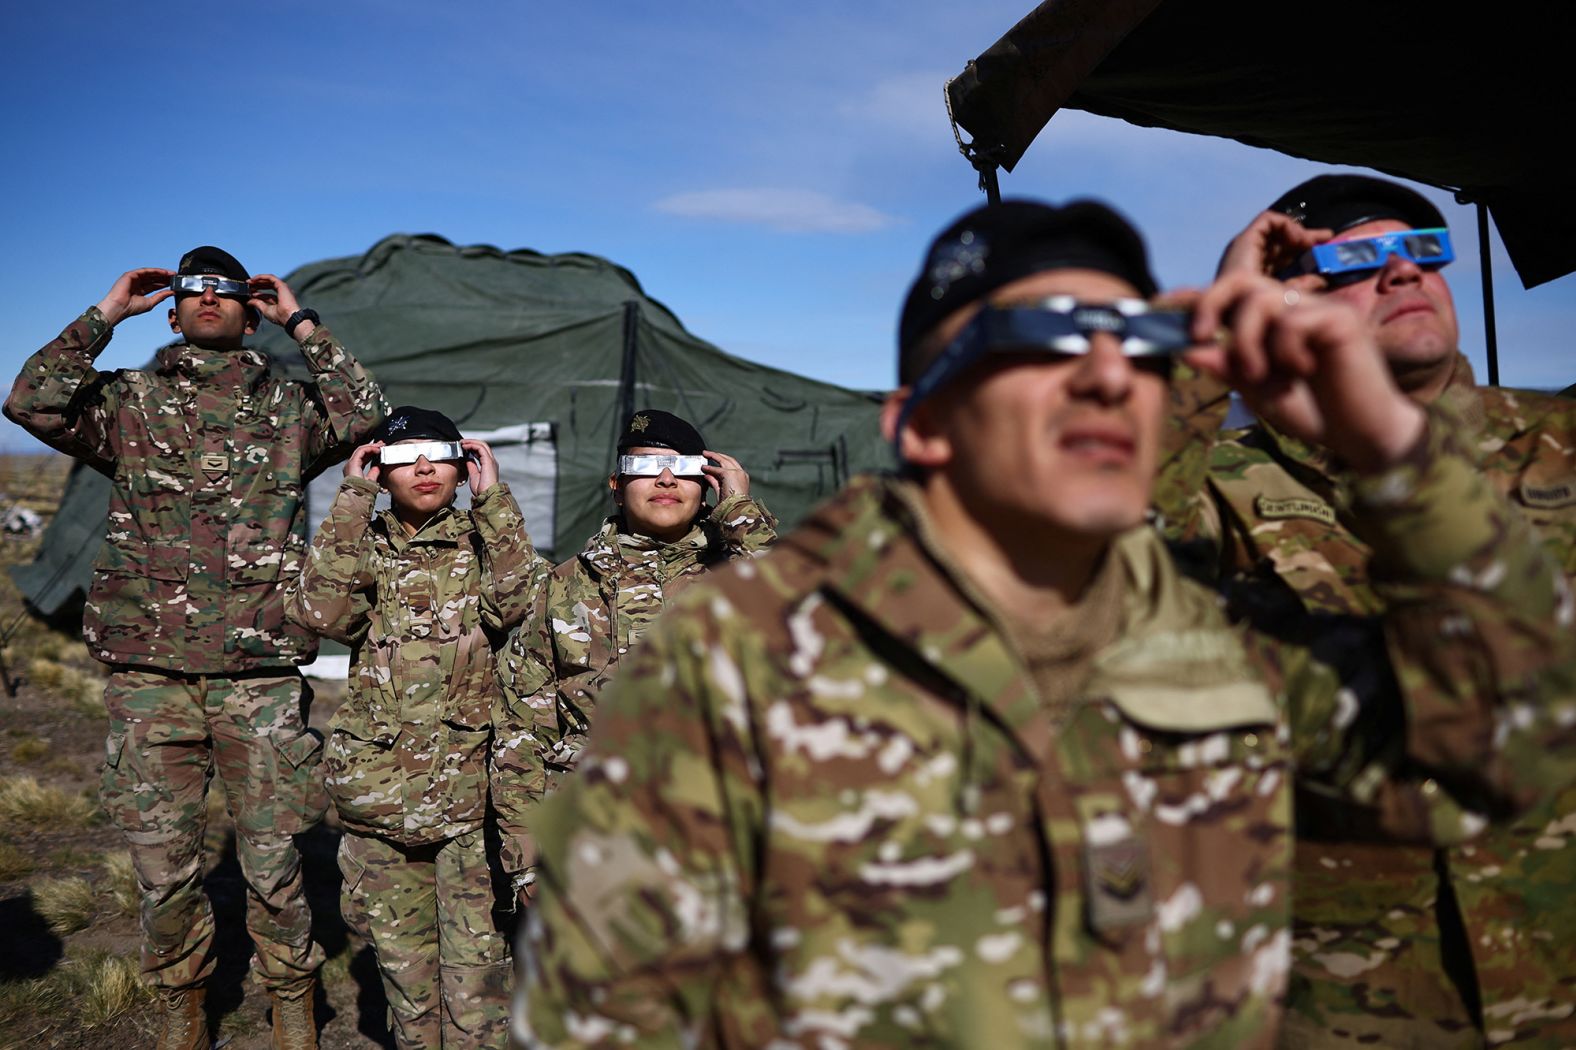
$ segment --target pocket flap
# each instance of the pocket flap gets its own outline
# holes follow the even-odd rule
[[[1239,639],[1232,632],[1216,629],[1159,632],[1125,639],[1107,649],[1097,660],[1088,691],[1090,695],[1105,696],[1128,718],[1150,730],[1178,733],[1205,733],[1247,726],[1273,725],[1279,714],[1274,696],[1253,671]]]
[[[323,744],[323,739],[316,730],[308,729],[281,749],[281,753],[293,768],[299,768],[312,760],[313,756],[321,751]]]
[[[1148,729],[1176,733],[1205,733],[1244,727],[1274,725],[1278,711],[1269,690],[1260,682],[1241,681],[1212,686],[1183,688],[1162,683],[1125,683],[1108,694],[1111,701],[1126,717]]]

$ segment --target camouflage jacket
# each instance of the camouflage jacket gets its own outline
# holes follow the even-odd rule
[[[1292,1006],[1314,1027],[1351,1033],[1319,1044],[1442,1047],[1576,1045],[1576,910],[1563,901],[1576,879],[1576,790],[1566,789],[1520,818],[1442,856],[1422,845],[1330,843],[1353,832],[1353,813],[1310,798],[1299,813],[1306,839],[1297,850]],[[1369,549],[1344,503],[1341,471],[1328,455],[1260,425],[1203,441],[1162,491],[1172,497],[1163,511],[1182,540],[1212,568],[1237,609],[1275,616],[1284,635],[1309,639],[1349,669],[1395,689],[1392,667],[1427,667],[1440,657],[1435,646],[1415,648],[1381,632],[1378,618],[1391,603],[1370,572]],[[1567,579],[1576,579],[1576,403],[1542,394],[1475,386],[1466,358],[1460,358],[1441,401],[1490,484],[1532,522]],[[1480,1004],[1462,1000],[1461,983]]]
[[[411,537],[389,510],[373,516],[379,485],[364,478],[346,478],[329,515],[314,540],[302,572],[286,589],[285,606],[292,621],[353,647],[349,694],[331,721],[325,756],[328,790],[345,825],[411,846],[464,834],[483,825],[488,799],[488,761],[494,735],[497,705],[496,654],[508,632],[526,614],[551,565],[534,552],[517,505],[506,484],[495,484],[476,497],[468,513],[446,507]]]
[[[83,636],[96,659],[207,675],[308,662],[316,652],[315,636],[284,621],[280,582],[297,574],[306,542],[304,484],[378,426],[386,409],[374,380],[322,325],[301,346],[316,381],[309,386],[272,375],[266,357],[257,351],[213,352],[183,343],[162,348],[152,370],[97,371],[92,362],[110,341],[112,330],[95,306],[26,362],[5,405],[5,415],[51,446],[113,479],[106,538],[96,560],[84,614]]]
[[[817,512],[764,559],[732,565],[680,600],[608,690],[579,770],[536,814],[542,884],[524,942],[523,1041],[555,1046],[1264,1046],[1273,1038],[1289,958],[1290,771],[1372,804],[1389,790],[1360,730],[1377,715],[1306,650],[1228,624],[1213,593],[1180,577],[1153,532],[1135,529],[1112,546],[1127,579],[1118,639],[1097,655],[1077,701],[1048,710],[1004,631],[944,562],[900,488],[862,479]],[[1549,646],[1527,652],[1521,629],[1552,619],[1553,570],[1434,432],[1415,460],[1360,493],[1387,583],[1408,607],[1396,630],[1468,638],[1437,692],[1417,691],[1412,751],[1439,774],[1392,795],[1388,824],[1458,838],[1474,824],[1438,787],[1489,774],[1492,792],[1519,792],[1559,721],[1520,704],[1546,676],[1572,673],[1572,642],[1539,635]],[[1448,677],[1459,670],[1497,684],[1516,715],[1496,741],[1494,711],[1460,708]]]
[[[667,545],[620,528],[621,518],[609,517],[580,554],[557,566],[529,616],[510,640],[500,665],[500,678],[511,722],[535,726],[531,736],[503,742],[497,752],[498,782],[507,786],[495,799],[504,833],[505,870],[518,874],[529,865],[531,852],[527,812],[572,765],[589,728],[597,695],[614,674],[622,657],[658,616],[666,602],[714,567],[763,552],[776,538],[776,520],[763,505],[744,495],[726,498],[681,539]]]

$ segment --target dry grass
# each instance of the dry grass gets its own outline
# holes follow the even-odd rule
[[[11,751],[11,756],[14,761],[25,764],[39,761],[48,755],[51,749],[50,743],[40,738],[32,736],[25,736],[13,745]]]
[[[36,657],[28,663],[27,678],[36,688],[54,694],[64,700],[75,710],[82,714],[97,717],[106,714],[103,702],[104,677],[94,670],[84,670],[48,657]]]
[[[9,843],[0,843],[0,882],[11,881],[25,877],[35,869],[36,865],[32,857]]]
[[[122,852],[104,854],[101,862],[106,875],[108,896],[119,914],[134,918],[138,915],[140,903],[140,893],[135,870],[129,852]]]
[[[40,785],[32,776],[18,776],[9,778],[0,778],[0,824],[11,826],[20,824],[38,827],[79,827],[87,825],[97,812],[96,803],[80,795],[73,795],[54,787]]]
[[[31,889],[35,909],[55,933],[64,935],[80,931],[90,926],[100,911],[94,889],[87,880],[76,876],[40,879],[34,882]]]
[[[90,1031],[110,1023],[151,998],[153,994],[141,980],[139,963],[136,958],[117,956],[101,950],[68,959],[48,975],[34,980],[0,985],[0,1021],[30,1020],[37,1021],[52,1017],[68,1018],[77,1031]]]

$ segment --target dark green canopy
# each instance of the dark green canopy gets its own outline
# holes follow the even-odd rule
[[[377,377],[391,405],[414,404],[444,411],[469,435],[489,439],[498,453],[503,476],[520,499],[533,539],[546,554],[561,559],[577,552],[611,508],[606,485],[619,429],[629,413],[644,407],[668,409],[696,423],[711,447],[737,456],[752,475],[752,490],[788,525],[841,485],[850,473],[889,466],[891,453],[878,434],[878,395],[853,391],[734,358],[688,332],[670,310],[644,294],[634,275],[598,256],[455,245],[435,235],[395,235],[382,240],[363,255],[308,264],[288,275],[287,282]],[[34,563],[11,571],[33,607],[50,615],[84,594],[103,534],[109,481],[78,467]],[[305,364],[281,329],[267,324],[256,340],[289,373],[305,377]],[[335,467],[313,484],[307,500],[313,526],[325,515],[340,473]]]
[[[1576,220],[1569,205],[1571,173],[1559,116],[1576,104],[1576,84],[1568,65],[1575,21],[1565,5],[1524,2],[1464,6],[1331,0],[1318,4],[1226,0],[1204,3],[1158,0],[1044,0],[946,85],[949,108],[980,161],[1010,171],[1059,108],[1078,109],[1144,126],[1225,137],[1319,162],[1364,166],[1451,190],[1488,207],[1518,273],[1528,288],[1576,271]]]

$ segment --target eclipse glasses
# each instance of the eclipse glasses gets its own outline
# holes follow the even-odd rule
[[[246,281],[241,281],[214,275],[200,274],[198,275],[177,275],[171,278],[170,288],[178,294],[201,294],[207,289],[212,289],[215,295],[220,297],[247,300],[258,295]]]
[[[999,307],[985,306],[917,379],[897,423],[897,435],[916,406],[979,360],[991,354],[1044,354],[1048,356],[1082,356],[1091,351],[1093,335],[1104,332],[1117,339],[1123,356],[1140,359],[1168,370],[1172,358],[1195,344],[1190,332],[1192,317],[1189,311],[1157,309],[1142,299],[1121,299],[1106,303],[1085,303],[1071,296],[1052,296],[1036,304]]]
[[[705,456],[647,454],[643,455],[620,455],[618,461],[618,474],[633,476],[658,476],[665,468],[677,477],[704,477],[704,467],[709,464]]]
[[[379,461],[382,466],[391,466],[415,463],[419,458],[424,457],[430,462],[451,461],[466,459],[466,453],[460,442],[444,441],[426,441],[385,445],[379,452]]]
[[[1443,228],[1396,231],[1366,238],[1319,244],[1303,255],[1296,265],[1282,275],[1282,279],[1312,273],[1330,277],[1360,274],[1381,268],[1391,255],[1398,255],[1421,267],[1440,267],[1454,260],[1455,256],[1448,229]]]
[[[1195,343],[1190,333],[1191,315],[1188,311],[1154,309],[1144,300],[1122,299],[1107,303],[1084,303],[1071,296],[1053,296],[1035,305],[983,308],[936,358],[914,384],[908,403],[913,404],[935,392],[980,358],[997,353],[1079,356],[1090,352],[1093,334],[1108,333],[1117,339],[1124,357],[1169,359]]]

